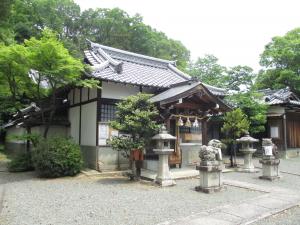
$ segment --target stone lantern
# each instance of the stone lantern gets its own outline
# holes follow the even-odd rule
[[[158,172],[156,177],[155,182],[162,186],[171,186],[176,184],[174,180],[172,178],[170,173],[168,159],[168,155],[174,152],[174,151],[175,150],[170,148],[170,141],[175,139],[177,138],[169,134],[168,133],[165,126],[163,125],[160,130],[160,133],[151,138],[156,141],[156,147],[153,151],[159,156],[158,168]]]
[[[263,138],[262,145],[264,152],[262,159],[258,161],[262,164],[262,176],[258,177],[261,179],[269,180],[272,181],[280,178],[279,169],[280,159],[276,156],[278,156],[277,150],[277,146],[273,143],[271,138]]]
[[[242,144],[242,146],[240,150],[241,153],[244,154],[244,164],[242,168],[242,171],[247,172],[257,172],[257,171],[254,167],[252,160],[252,154],[257,150],[253,148],[253,144],[254,142],[258,142],[259,140],[254,138],[250,136],[248,132],[244,136],[236,140],[237,142]]]

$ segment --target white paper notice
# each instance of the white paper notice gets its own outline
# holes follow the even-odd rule
[[[108,139],[109,137],[109,128],[107,124],[99,124],[98,127],[98,135],[99,139]]]

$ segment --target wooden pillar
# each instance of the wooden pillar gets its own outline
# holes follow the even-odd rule
[[[203,119],[202,122],[202,143],[203,145],[207,145],[208,141],[208,137],[207,132],[208,132],[207,127],[207,119]]]
[[[283,132],[284,136],[283,134],[284,138],[284,150],[287,151],[287,131],[286,118],[286,114],[284,114],[283,117]]]
[[[26,150],[28,154],[30,151],[30,141],[27,137],[26,146]],[[27,135],[30,135],[31,133],[31,127],[29,126],[26,127]]]

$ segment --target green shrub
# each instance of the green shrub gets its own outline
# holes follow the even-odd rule
[[[82,158],[80,149],[79,145],[75,143],[70,139],[63,138],[57,137],[46,139],[40,141],[37,146],[33,152],[33,160],[34,166],[36,170],[41,177],[52,177],[73,176],[79,173],[82,165]]]
[[[22,154],[17,155],[14,157],[12,159],[8,164],[8,170],[11,172],[22,172],[35,170],[34,169],[32,161],[30,154],[26,153],[22,153]]]

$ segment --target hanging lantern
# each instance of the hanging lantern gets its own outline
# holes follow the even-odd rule
[[[178,122],[178,126],[183,126],[184,124],[182,119],[180,118],[182,117],[179,117]]]
[[[195,128],[199,127],[199,124],[197,118],[195,118],[195,120],[193,124],[193,127],[197,127]]]
[[[187,120],[185,124],[186,127],[191,127],[191,120],[190,122],[189,117],[187,117]]]

